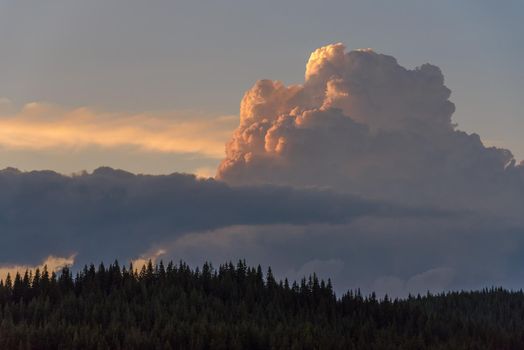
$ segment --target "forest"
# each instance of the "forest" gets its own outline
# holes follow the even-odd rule
[[[297,282],[277,281],[269,268],[264,274],[260,266],[251,268],[243,261],[223,264],[216,269],[209,263],[193,269],[185,263],[149,263],[141,267],[122,266],[116,261],[110,265],[88,266],[74,273],[67,267],[57,274],[44,269],[9,275],[0,284],[0,349],[318,349],[524,349],[524,295],[522,291],[510,291],[500,288],[410,296],[403,299],[379,298],[374,294],[363,296],[358,289],[336,297],[331,281],[320,280],[314,275]]]

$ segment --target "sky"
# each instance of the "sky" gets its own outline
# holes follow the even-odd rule
[[[524,143],[519,132],[524,126],[521,116],[524,75],[519,66],[524,49],[519,36],[523,30],[522,17],[524,6],[521,1],[507,1],[502,4],[485,1],[447,1],[431,2],[409,1],[219,1],[79,1],[75,0],[13,1],[0,1],[0,45],[1,49],[0,114],[5,119],[14,115],[23,120],[24,107],[32,103],[52,105],[66,112],[84,108],[103,119],[114,113],[126,125],[145,128],[143,119],[131,120],[136,113],[152,120],[160,115],[175,124],[174,119],[189,123],[230,116],[230,123],[222,123],[213,139],[215,150],[210,154],[209,145],[160,149],[136,145],[130,136],[118,143],[109,145],[88,140],[60,140],[52,144],[40,142],[34,132],[20,130],[14,138],[28,140],[22,145],[2,142],[0,167],[13,166],[24,170],[51,169],[68,174],[105,165],[142,173],[163,174],[180,171],[213,175],[229,133],[235,128],[242,94],[259,78],[277,79],[289,84],[302,82],[307,57],[315,48],[342,41],[349,49],[370,48],[396,57],[401,65],[410,69],[428,62],[441,67],[457,108],[452,120],[463,130],[480,134],[484,143],[511,149],[517,159],[524,159]],[[217,131],[213,123],[209,123],[206,129],[208,133]],[[175,144],[182,135],[172,135]],[[57,118],[52,111],[45,118]]]
[[[300,279],[311,272],[334,281],[337,293],[354,288],[395,296],[494,286],[523,289],[524,235],[524,144],[521,135],[524,79],[520,61],[524,48],[518,34],[523,31],[523,3],[394,1],[268,1],[100,1],[0,1],[0,169],[0,247],[14,247],[0,256],[0,279],[10,272],[47,265],[57,272],[62,266],[115,261],[184,260],[193,265],[245,259],[251,264],[271,265],[278,278]]]

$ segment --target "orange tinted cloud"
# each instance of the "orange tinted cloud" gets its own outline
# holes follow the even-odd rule
[[[41,264],[37,265],[18,265],[14,264],[12,265],[8,264],[0,265],[0,280],[4,280],[9,272],[10,275],[13,280],[16,274],[17,273],[24,274],[26,270],[33,271],[37,268],[41,270],[46,266],[49,272],[56,272],[60,271],[64,267],[73,265],[75,260],[76,254],[74,254],[68,257],[59,257],[51,255],[46,258]]]
[[[143,266],[147,266],[147,265],[150,260],[154,265],[158,259],[162,256],[166,254],[166,250],[162,249],[158,249],[158,250],[151,252],[150,252],[143,254],[138,258],[131,261],[133,265],[134,270],[139,272]]]
[[[197,153],[213,158],[221,158],[224,153],[224,145],[229,136],[237,118],[233,116],[213,117],[198,115],[194,112],[149,112],[136,114],[99,112],[88,108],[67,109],[59,106],[36,102],[32,102],[17,111],[0,110],[0,146],[13,149],[43,150],[57,148],[67,148],[76,149],[91,146],[107,147],[134,146],[141,150],[166,153]]]

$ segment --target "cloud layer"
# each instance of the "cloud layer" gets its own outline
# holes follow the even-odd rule
[[[242,259],[247,257],[248,261],[271,266],[279,278],[299,279],[313,273],[333,280],[338,293],[358,288],[367,293],[374,291],[381,295],[405,296],[409,293],[441,292],[446,290],[477,289],[492,286],[503,286],[507,288],[522,288],[524,253],[523,229],[499,220],[473,215],[457,217],[423,218],[375,217],[358,218],[346,224],[328,225],[324,224],[296,225],[240,226],[183,235],[163,246],[168,256],[181,258],[194,265],[209,260],[218,263],[232,259]]]
[[[137,175],[109,168],[100,168],[93,172],[69,177],[51,171],[23,172],[12,169],[0,170],[0,245],[4,248],[0,262],[0,278],[7,273],[48,264],[51,270],[73,262],[75,269],[87,263],[119,259],[122,263],[132,261],[139,265],[150,259],[183,259],[193,265],[208,261],[218,264],[228,260],[245,259],[253,264],[271,265],[278,276],[297,279],[314,272],[335,282],[338,293],[350,287],[403,297],[408,293],[463,288],[476,288],[491,285],[520,286],[524,246],[522,227],[496,218],[470,213],[448,212],[425,208],[410,208],[319,189],[296,189],[271,185],[257,186],[231,186],[213,179],[199,179],[192,175],[176,174],[161,176]]]
[[[510,151],[493,147],[485,147],[479,136],[457,130],[451,119],[455,106],[449,100],[450,92],[438,67],[428,64],[410,70],[400,66],[393,57],[377,53],[369,49],[346,52],[343,44],[333,44],[318,49],[312,53],[306,67],[305,82],[300,85],[286,86],[277,81],[261,80],[246,92],[241,104],[239,125],[227,147],[227,155],[218,169],[217,177],[233,184],[271,183],[298,186],[319,186],[366,196],[413,204],[435,205],[450,208],[484,210],[517,217],[524,209],[524,167],[516,165]]]
[[[199,179],[192,175],[176,174],[161,176],[134,175],[123,171],[109,168],[99,168],[91,174],[84,174],[68,177],[50,171],[30,172],[20,172],[15,169],[6,169],[0,172],[0,246],[5,247],[0,264],[17,265],[36,265],[49,255],[66,256],[77,253],[77,263],[88,263],[100,260],[111,261],[116,258],[127,260],[137,257],[155,244],[160,245],[188,232],[212,230],[235,225],[253,225],[286,224],[306,225],[312,223],[345,223],[356,217],[371,215],[387,216],[419,215],[408,210],[351,196],[316,190],[296,190],[289,188],[269,186],[233,188],[219,181]]]

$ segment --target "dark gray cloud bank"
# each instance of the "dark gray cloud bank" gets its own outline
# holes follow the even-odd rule
[[[316,223],[342,224],[362,216],[448,215],[427,210],[405,209],[356,197],[316,189],[304,190],[274,186],[232,187],[224,183],[210,179],[197,179],[194,175],[176,174],[161,176],[135,175],[124,171],[107,168],[99,168],[92,173],[68,177],[49,171],[22,172],[12,169],[0,170],[0,246],[18,249],[5,249],[1,257],[6,263],[16,259],[35,259],[23,263],[34,263],[51,253],[57,255],[68,255],[76,252],[81,260],[125,258],[134,258],[148,249],[154,243],[161,243],[188,232],[218,229],[234,225],[257,225],[280,224],[305,225]]]
[[[345,52],[344,45],[336,44],[316,50],[307,64],[305,83],[288,87],[277,81],[262,80],[246,93],[241,103],[240,124],[226,148],[226,156],[216,173],[219,180],[199,180],[190,175],[142,176],[102,167],[91,174],[68,177],[51,172],[22,173],[9,169],[0,173],[0,244],[3,248],[2,260],[9,263],[37,263],[50,254],[66,256],[77,252],[77,263],[118,258],[125,260],[143,256],[183,259],[195,264],[208,260],[218,263],[231,259],[246,258],[249,263],[271,265],[280,277],[298,278],[312,272],[334,279],[339,291],[350,287],[402,296],[410,293],[501,285],[512,288],[524,287],[524,166],[516,164],[509,150],[484,146],[479,136],[459,131],[451,120],[454,107],[440,69],[429,64],[410,70],[401,67],[394,58],[367,50]]]
[[[519,286],[521,275],[520,261],[524,262],[522,230],[508,221],[471,212],[445,211],[421,207],[407,207],[314,188],[302,189],[270,185],[233,187],[220,181],[199,179],[192,175],[176,174],[161,176],[137,175],[109,168],[100,168],[92,173],[70,177],[49,171],[21,172],[11,169],[0,171],[0,242],[3,264],[36,265],[50,255],[66,257],[76,254],[76,267],[92,262],[155,257],[166,259],[183,259],[194,265],[210,260],[216,263],[244,258],[255,264],[271,265],[278,276],[296,279],[314,272],[334,279],[339,291],[359,287],[366,291],[403,295],[409,292],[424,292],[428,288],[434,290],[481,287],[487,284]]]

